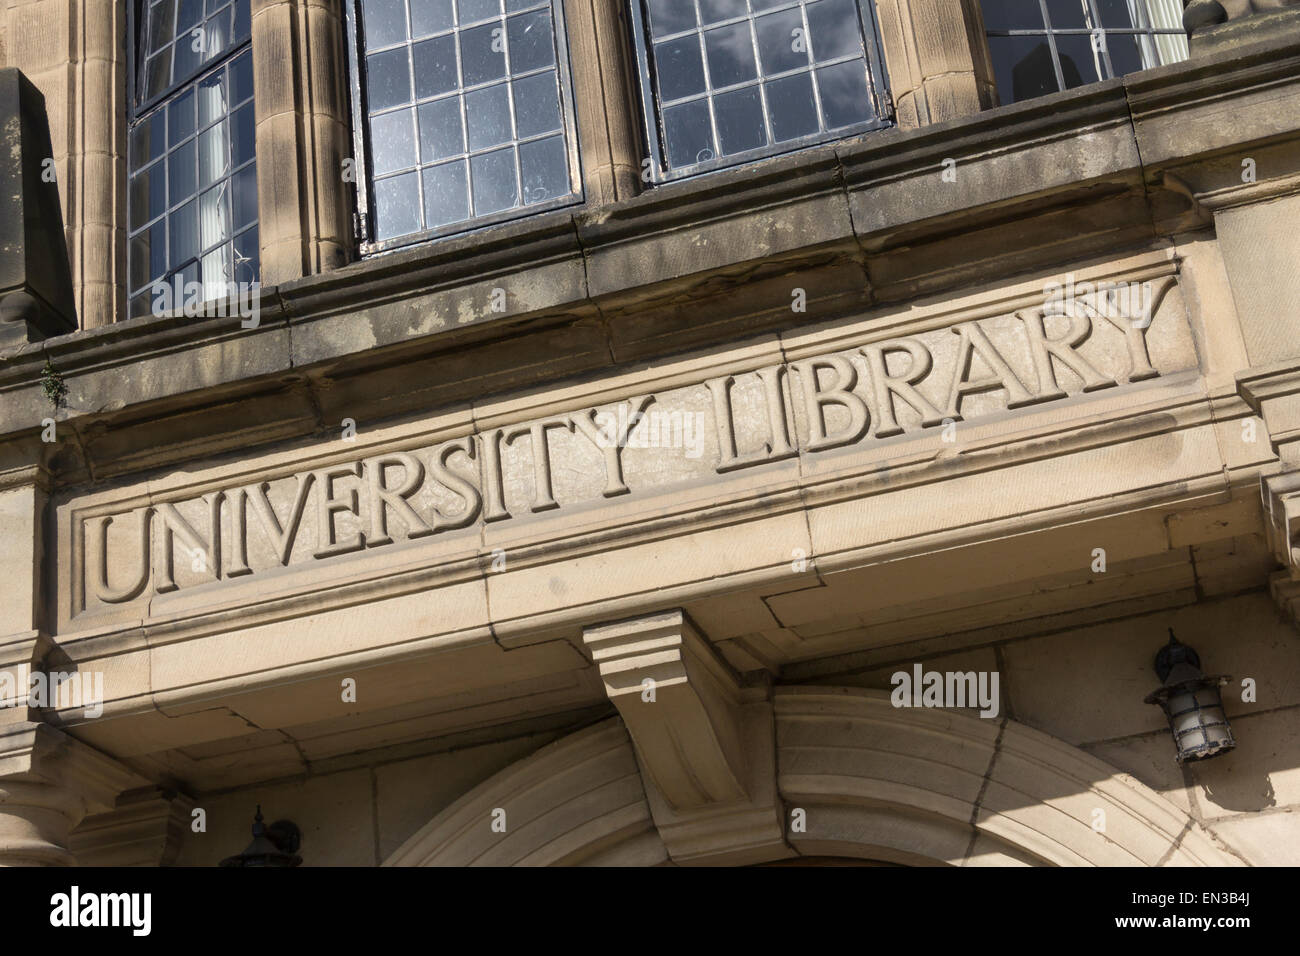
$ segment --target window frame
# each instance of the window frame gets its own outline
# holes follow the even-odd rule
[[[556,71],[560,89],[560,110],[566,138],[566,157],[572,192],[564,196],[529,205],[521,205],[482,216],[383,240],[374,239],[373,161],[369,145],[368,85],[366,81],[362,0],[345,0],[347,63],[353,148],[355,200],[353,219],[354,237],[360,256],[367,257],[438,240],[468,234],[535,215],[585,204],[585,185],[582,174],[580,146],[563,0],[548,0],[556,49]],[[511,140],[518,155],[518,140]],[[414,41],[407,41],[408,50],[413,48]],[[424,168],[417,160],[416,171]],[[458,26],[453,35],[460,36]]]
[[[190,74],[178,80],[174,80],[163,92],[152,97],[138,98],[142,80],[138,50],[146,38],[142,33],[148,26],[148,8],[153,0],[128,0],[127,19],[129,38],[127,53],[128,87],[128,125],[133,125],[142,117],[183,87],[193,83],[235,56],[246,47],[251,50],[252,38],[250,4],[250,28],[248,38],[194,69]]]
[[[621,0],[631,7],[632,43],[640,79],[639,88],[642,106],[641,133],[649,150],[651,186],[661,185],[740,166],[819,145],[896,126],[895,106],[888,82],[879,22],[873,0],[855,0],[871,87],[875,119],[869,122],[811,134],[728,156],[722,156],[676,170],[668,169],[665,145],[666,139],[657,99],[653,58],[653,41],[646,11],[646,0]],[[700,0],[684,0],[695,4],[698,17]],[[713,89],[706,87],[706,95],[712,98]]]
[[[133,230],[131,220],[131,183],[137,171],[131,161],[131,138],[137,124],[152,113],[164,108],[168,100],[179,95],[187,88],[193,88],[210,75],[226,69],[243,53],[252,56],[251,0],[249,31],[245,39],[202,64],[181,79],[173,81],[164,91],[152,97],[138,99],[137,94],[142,81],[139,48],[147,40],[148,10],[152,0],[127,0],[127,22],[128,36],[126,62],[128,73],[125,165],[124,216],[125,265],[124,284],[127,318],[132,318],[133,299],[143,294],[140,290],[132,291],[131,264],[133,238],[142,230]],[[257,215],[253,223],[233,233],[225,242],[233,243],[235,237],[256,229],[260,245],[262,222],[259,191]],[[163,276],[152,279],[143,290],[153,290],[160,282],[170,284],[183,271],[170,267]],[[168,221],[169,243],[171,224],[168,220],[176,208],[169,205],[162,215],[162,220]],[[201,249],[194,262],[200,265],[199,283],[204,284],[201,268],[204,255]],[[259,250],[257,275],[252,281],[261,286],[261,259]],[[225,178],[232,183],[235,172],[248,167],[247,162],[238,169],[231,169]],[[252,165],[256,170],[261,158],[254,148]],[[246,103],[256,104],[256,93]],[[196,143],[200,132],[196,126],[194,136]],[[229,281],[237,283],[241,281],[237,275]],[[227,115],[228,120],[235,114],[232,108]],[[160,162],[166,163],[167,150]]]
[[[1091,36],[1099,30],[1106,38],[1111,35],[1120,36],[1147,37],[1153,41],[1160,36],[1187,36],[1180,28],[1157,28],[1150,21],[1150,15],[1144,2],[1137,7],[1143,20],[1148,21],[1145,26],[1134,25],[1127,28],[1110,28],[1099,26],[1092,29],[1072,27],[1054,27],[1052,23],[1046,0],[1037,0],[1042,27],[1038,29],[984,30],[985,38],[1025,37],[1043,37],[1048,44],[1059,94],[1073,88],[1066,85],[1057,44],[1057,36]],[[1101,51],[1108,76],[1103,79],[1084,82],[1081,86],[1112,80],[1117,78],[1111,59],[1110,46],[1107,40]],[[1089,12],[1098,24],[1102,22],[1096,0],[1087,0]],[[1153,69],[1165,64],[1143,65],[1143,70]],[[1145,61],[1145,50],[1139,42],[1139,48]],[[981,15],[983,12],[983,0],[981,0]],[[1011,102],[1027,102],[1027,100],[1017,100]]]

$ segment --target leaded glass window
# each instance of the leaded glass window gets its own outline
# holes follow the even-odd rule
[[[1004,105],[1186,59],[1189,51],[1182,23],[1181,0],[983,0],[982,9],[1000,100]]]
[[[356,0],[351,27],[356,72],[363,80],[354,86],[354,122],[359,155],[365,155],[367,175],[358,178],[359,230],[364,251],[380,250],[424,238],[454,233],[578,201],[581,191],[561,2],[550,0]]]
[[[654,179],[666,180],[886,125],[890,119],[872,2],[856,0],[632,0]]]
[[[249,44],[249,0],[139,0],[135,7],[133,115],[128,136],[128,274],[131,316],[150,313],[160,282],[172,287],[178,279],[185,289],[200,284],[206,301],[225,297],[233,284],[257,282],[259,272],[252,60]]]

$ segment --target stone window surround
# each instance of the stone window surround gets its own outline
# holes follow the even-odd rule
[[[339,268],[356,258],[354,190],[341,173],[353,150],[346,50],[345,0],[252,0],[258,155],[278,158],[258,165],[262,284],[266,287]],[[0,57],[25,71],[44,93],[49,108],[80,326],[91,329],[126,317],[127,0],[31,0],[0,17]],[[627,0],[564,0],[586,206],[599,208],[642,193],[641,169],[645,146]],[[875,0],[896,125],[908,129],[975,113],[997,104],[978,0]],[[26,42],[26,37],[48,37],[73,34],[70,56],[47,40]]]

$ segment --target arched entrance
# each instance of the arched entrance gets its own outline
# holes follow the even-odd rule
[[[1186,814],[1138,781],[1064,742],[1010,720],[985,720],[957,711],[894,708],[884,692],[848,688],[794,687],[774,690],[776,788],[787,825],[783,843],[770,850],[770,860],[815,857],[911,865],[1235,865]],[[384,862],[392,866],[489,865],[659,865],[673,862],[658,829],[634,746],[621,718],[615,717],[557,741],[495,775],[436,816]],[[716,836],[722,860],[728,836],[722,825]],[[709,864],[708,856],[690,862]]]

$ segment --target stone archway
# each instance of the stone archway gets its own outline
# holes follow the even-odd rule
[[[805,856],[850,858],[915,865],[1235,865],[1186,814],[1133,778],[1057,739],[1009,720],[984,720],[960,711],[895,709],[884,692],[844,688],[798,687],[776,689],[771,697],[775,728],[777,812],[787,821],[802,809],[805,832],[789,832],[750,862]],[[653,788],[622,718],[615,717],[559,740],[497,774],[435,817],[384,862],[389,866],[492,865],[654,865],[674,862],[655,818]],[[720,810],[712,833],[707,818],[699,824],[718,852],[692,853],[690,863],[728,862],[729,817]],[[505,833],[492,830],[493,811],[505,812]],[[1105,831],[1093,829],[1098,809],[1104,814]]]

